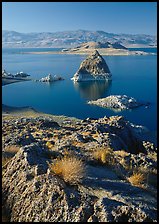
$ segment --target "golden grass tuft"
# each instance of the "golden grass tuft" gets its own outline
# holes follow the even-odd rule
[[[5,147],[5,149],[3,153],[2,154],[2,167],[4,167],[11,159],[15,154],[19,151],[20,147],[15,145],[12,145]]]
[[[13,154],[15,154],[19,151],[20,147],[15,145],[12,145],[5,147],[5,152]]]
[[[92,154],[93,158],[99,162],[105,164],[109,165],[113,165],[114,161],[113,150],[111,148],[107,147],[104,148],[103,147],[96,149]]]
[[[129,155],[129,153],[123,150],[117,150],[119,151],[115,151],[114,153],[119,156],[121,157],[125,157]]]
[[[56,162],[51,164],[50,167],[51,172],[52,172],[57,175],[61,178],[67,183],[72,184],[77,184],[81,182],[85,175],[85,166],[83,162],[79,159],[75,157],[66,157],[66,156],[61,159],[57,159]]]
[[[143,186],[145,179],[145,175],[142,173],[137,172],[133,173],[129,178],[127,178],[130,183],[135,186],[142,187],[143,187]]]
[[[54,143],[53,145],[49,140],[48,142],[47,140],[46,145],[48,148],[48,149],[52,149],[54,147]]]

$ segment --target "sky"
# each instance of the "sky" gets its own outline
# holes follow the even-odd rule
[[[47,32],[70,31],[82,29],[85,30],[95,31],[100,30],[111,33],[139,34],[144,34],[157,35],[157,2],[2,2],[2,30],[6,30],[15,31],[23,33],[38,32]]]

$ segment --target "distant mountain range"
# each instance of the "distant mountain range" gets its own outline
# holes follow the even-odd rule
[[[156,47],[157,45],[157,36],[148,35],[144,34],[118,34],[110,33],[102,31],[89,31],[85,30],[69,31],[58,32],[50,33],[52,32],[30,33],[19,33],[19,32],[3,30],[2,33],[2,47],[55,47],[59,47],[63,48],[67,47],[74,47],[78,46],[78,45],[89,41],[102,42],[108,42],[106,41],[113,43],[117,42],[122,45],[126,47]]]

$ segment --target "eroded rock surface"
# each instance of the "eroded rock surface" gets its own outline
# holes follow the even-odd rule
[[[10,222],[96,222],[117,222],[121,221],[132,222],[136,222],[157,221],[156,183],[151,180],[157,177],[153,176],[145,189],[131,185],[126,178],[129,173],[125,167],[131,164],[133,168],[138,167],[152,171],[157,169],[156,150],[154,144],[142,139],[143,128],[133,125],[120,116],[106,117],[98,119],[87,119],[80,121],[65,120],[58,123],[50,117],[42,116],[33,118],[23,117],[19,118],[5,119],[2,121],[3,133],[3,154],[7,146],[12,145],[18,145],[22,147],[19,150],[6,165],[3,169],[2,191],[3,193],[3,206],[6,206],[8,211],[10,211]],[[49,163],[54,161],[59,156],[64,156],[66,152],[82,159],[86,166],[86,175],[81,184],[75,185],[70,185],[64,182],[61,178],[50,172]],[[99,164],[93,161],[92,154],[93,150],[99,147],[107,147],[108,145],[112,147],[114,151],[115,164],[107,166]],[[123,167],[121,149],[125,149],[124,156],[124,165]]]

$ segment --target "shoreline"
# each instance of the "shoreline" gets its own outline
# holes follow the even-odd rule
[[[66,121],[67,122],[78,122],[83,120],[75,117],[71,117],[64,115],[55,115],[47,113],[42,112],[37,110],[32,107],[28,106],[18,107],[10,106],[3,104],[2,105],[2,119],[12,119],[16,117],[36,117],[40,116],[49,117],[53,119],[57,122],[61,123]],[[154,131],[148,129],[148,131],[147,133],[143,133],[143,138],[147,139],[147,141],[149,141],[157,145],[157,129],[156,131],[152,130]],[[97,120],[101,118],[95,118]],[[108,116],[111,117],[113,116]],[[137,125],[136,123],[135,125]]]
[[[14,83],[19,82],[26,81],[30,81],[33,79],[24,79],[20,78],[22,79],[12,78],[6,78],[2,77],[2,86],[3,86]]]
[[[2,104],[2,119],[11,119],[15,117],[33,117],[44,116],[49,117],[53,119],[57,122],[62,123],[60,122],[67,121],[76,122],[81,121],[81,119],[74,117],[70,117],[63,115],[55,115],[47,113],[42,112],[37,110],[32,107],[28,106],[19,107],[4,105],[6,104]]]

